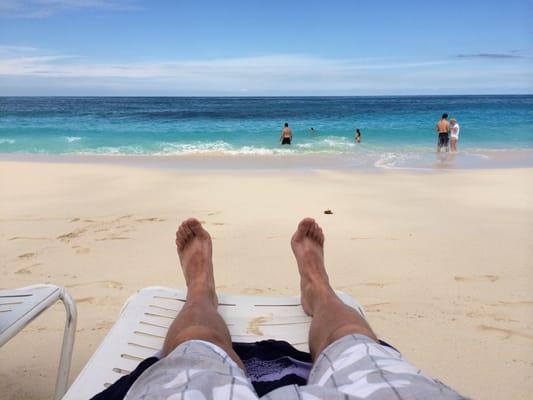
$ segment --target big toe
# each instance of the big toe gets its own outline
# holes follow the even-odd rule
[[[308,233],[315,223],[315,220],[312,218],[304,218],[298,225],[298,227],[293,237],[294,242],[295,241],[300,241],[304,239]]]
[[[190,229],[195,236],[201,239],[204,238],[208,238],[209,236],[206,230],[203,228],[201,224],[198,220],[194,218],[189,219],[185,221],[186,226]]]

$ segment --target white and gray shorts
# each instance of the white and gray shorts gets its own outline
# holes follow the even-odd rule
[[[262,399],[279,400],[295,399],[308,400],[331,399],[364,399],[375,400],[394,399],[398,400],[419,399],[465,399],[461,395],[439,381],[422,374],[420,370],[405,360],[399,352],[390,347],[382,345],[363,335],[348,335],[331,344],[319,355],[311,370],[306,386],[291,385],[276,389],[263,396]],[[193,340],[182,343],[167,356],[156,363],[142,373],[128,392],[126,399],[195,400],[217,399],[238,400],[259,399],[245,372],[220,347],[205,341]]]

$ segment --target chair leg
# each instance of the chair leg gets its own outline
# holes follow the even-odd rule
[[[57,376],[54,400],[60,400],[66,392],[67,388],[75,334],[77,321],[77,311],[75,303],[70,295],[62,288],[59,298],[64,304],[66,311],[66,320],[61,351],[61,353]]]

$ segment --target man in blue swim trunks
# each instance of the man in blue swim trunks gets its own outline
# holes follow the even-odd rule
[[[314,363],[306,386],[284,386],[263,395],[270,400],[283,399],[366,399],[373,400],[396,399],[464,399],[461,395],[442,383],[427,376],[403,358],[399,352],[390,347],[381,345],[367,321],[355,310],[341,301],[330,286],[324,263],[324,235],[320,226],[311,218],[301,220],[291,240],[291,247],[296,259],[301,280],[301,303],[304,310],[312,319],[309,335],[310,352]],[[213,272],[211,237],[197,219],[188,219],[181,224],[176,234],[177,251],[187,286],[187,300],[168,331],[162,352],[163,358],[144,371],[129,390],[126,399],[258,399],[257,395],[246,374],[244,365],[233,349],[228,328],[217,310],[218,305]]]

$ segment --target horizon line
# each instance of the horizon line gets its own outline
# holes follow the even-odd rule
[[[533,96],[533,92],[528,93],[493,93],[481,94],[477,93],[471,94],[385,94],[363,95],[110,95],[24,95],[0,95],[0,98],[30,98],[34,97],[47,98],[53,97],[58,98],[96,98],[111,97],[134,98],[222,98],[292,98],[335,97],[339,98],[362,97],[464,97],[468,96],[473,97],[500,96]]]

